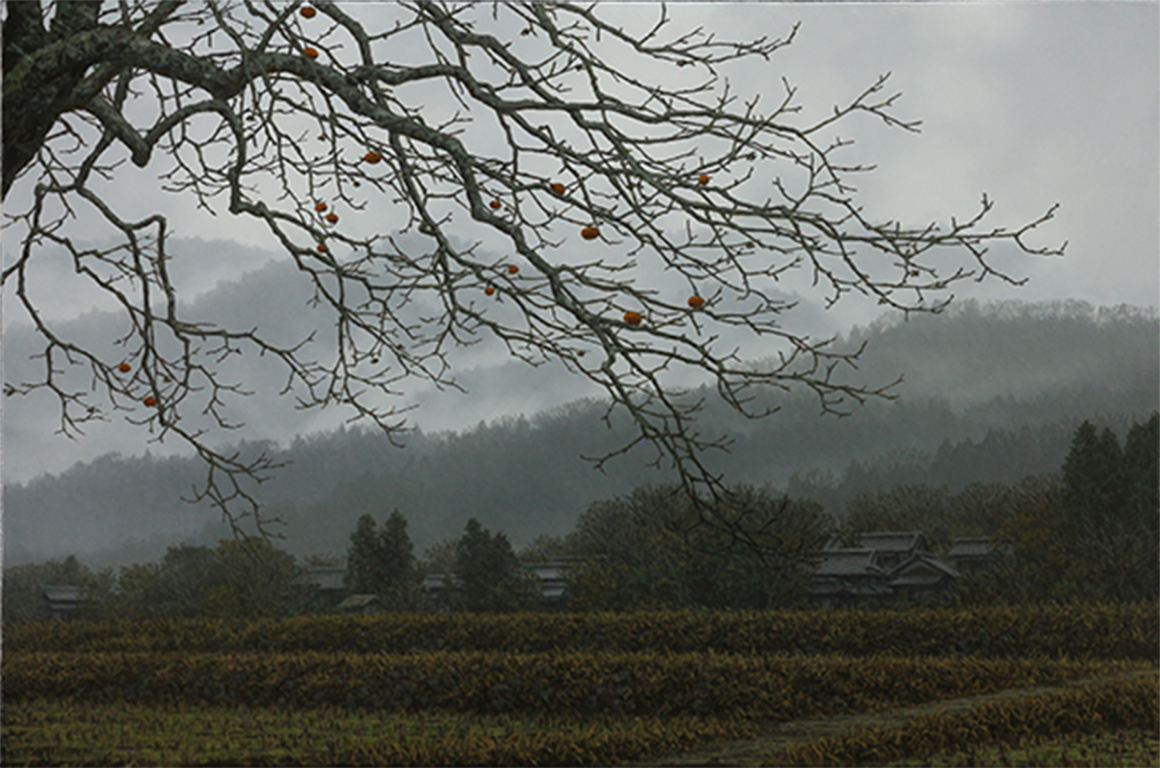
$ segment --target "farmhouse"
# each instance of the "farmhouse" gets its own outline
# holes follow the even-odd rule
[[[808,600],[827,607],[855,604],[869,605],[881,603],[893,595],[886,583],[889,571],[884,565],[880,553],[871,549],[829,549],[824,552],[805,594]]]
[[[926,602],[953,591],[961,573],[947,560],[931,552],[925,535],[920,531],[903,532],[872,532],[860,534],[853,547],[843,547],[841,541],[835,540],[819,553],[818,563],[803,594],[806,601],[823,607],[856,606],[868,607],[897,601]]]
[[[41,590],[42,596],[53,620],[71,620],[79,617],[81,609],[88,600],[88,593],[84,588],[72,585],[44,585]]]
[[[538,597],[536,607],[542,610],[562,610],[568,607],[569,597],[567,590],[567,577],[569,568],[579,562],[582,558],[570,557],[560,557],[538,562],[523,563],[525,569],[537,577],[540,588],[540,593]]]
[[[327,607],[337,607],[349,594],[344,583],[346,565],[333,565],[329,566],[311,566],[303,568],[294,580],[293,585],[317,596],[320,602]]]

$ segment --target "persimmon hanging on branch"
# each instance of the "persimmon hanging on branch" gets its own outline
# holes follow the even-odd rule
[[[242,460],[209,447],[232,424],[222,409],[248,390],[222,378],[218,361],[250,349],[281,363],[288,393],[304,408],[338,405],[394,434],[405,406],[383,406],[394,382],[406,379],[449,385],[448,342],[490,336],[530,363],[553,360],[599,385],[636,427],[634,442],[595,460],[598,466],[642,440],[675,469],[688,494],[701,499],[724,491],[701,457],[727,444],[693,429],[697,406],[666,389],[661,372],[681,370],[708,379],[728,405],[747,414],[753,388],[811,389],[825,412],[885,393],[880,383],[845,382],[836,374],[853,358],[788,327],[778,281],[796,269],[807,273],[828,305],[856,292],[903,311],[937,311],[957,281],[987,278],[1019,282],[990,264],[988,247],[1045,255],[1063,250],[1029,245],[1032,231],[1052,218],[1055,208],[1014,229],[983,226],[993,202],[946,224],[867,220],[850,181],[868,168],[848,159],[850,131],[860,126],[915,130],[916,123],[899,118],[884,75],[818,121],[802,119],[792,86],[770,102],[733,100],[723,73],[744,62],[761,67],[796,35],[726,43],[675,23],[663,5],[648,28],[630,29],[607,18],[616,8],[566,3],[277,4],[120,1],[4,4],[3,192],[13,257],[2,279],[41,334],[43,376],[5,384],[8,395],[47,391],[56,397],[66,433],[137,400],[136,383],[166,381],[165,401],[143,424],[157,439],[184,439],[208,465],[200,492],[235,522],[250,516],[261,531],[265,521],[246,483],[276,469],[270,459]],[[170,224],[165,215],[142,216],[110,191],[128,162],[137,167],[133,185],[156,178],[156,195],[177,195],[223,222],[257,222],[313,289],[333,324],[315,330],[333,349],[275,342],[268,329],[189,321],[168,267]],[[140,363],[136,377],[116,377],[117,363],[69,336],[32,300],[36,264],[49,246],[66,249],[78,266],[76,279],[104,291],[127,318],[127,353]],[[504,286],[503,303],[479,301],[480,293],[492,296],[497,253],[512,254],[525,271]],[[662,272],[713,296],[713,312],[699,312],[705,301],[652,289]],[[78,211],[119,240],[116,248],[79,246]],[[750,361],[716,340],[731,325],[755,340]],[[417,320],[397,308],[425,292],[442,311]],[[89,369],[96,391],[69,388],[59,367]],[[576,360],[588,350],[601,360],[581,368]],[[341,234],[331,228],[340,208],[348,225]]]

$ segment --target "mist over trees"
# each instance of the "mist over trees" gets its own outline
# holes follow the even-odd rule
[[[642,486],[625,495],[591,503],[568,536],[538,536],[517,555],[503,530],[493,533],[471,517],[458,538],[441,540],[416,561],[404,517],[395,509],[380,528],[371,515],[362,515],[349,537],[344,580],[347,592],[376,595],[374,610],[499,612],[542,608],[538,579],[522,565],[559,557],[572,611],[627,611],[694,608],[763,610],[807,605],[804,594],[823,548],[837,541],[850,547],[861,532],[921,530],[934,553],[947,554],[953,539],[984,537],[991,545],[988,568],[960,571],[951,589],[936,596],[937,603],[962,605],[1155,601],[1160,594],[1160,411],[1132,423],[1122,443],[1114,432],[1085,420],[1074,431],[1060,470],[1026,477],[1017,483],[974,483],[957,492],[924,484],[902,485],[853,497],[840,524],[816,502],[792,498],[768,487],[734,486],[713,512],[726,526],[709,525],[677,483]],[[307,577],[305,566],[320,564],[318,556],[297,559],[262,539],[220,540],[216,548],[184,544],[169,548],[161,561],[96,572],[77,558],[6,568],[3,581],[5,621],[47,620],[51,611],[40,590],[50,584],[78,586],[85,594],[77,617],[91,619],[260,618],[332,611],[335,607]],[[437,590],[420,589],[420,575],[435,577]],[[737,531],[753,538],[760,547],[738,542]]]
[[[1067,454],[1074,429],[1087,417],[1124,435],[1132,417],[1157,408],[1160,330],[1154,311],[1124,308],[1111,310],[1076,304],[978,306],[969,303],[943,317],[918,317],[908,322],[884,321],[850,333],[848,343],[868,341],[861,369],[849,373],[881,381],[905,373],[896,401],[854,406],[848,419],[818,418],[816,404],[805,396],[766,401],[782,410],[766,422],[729,421],[728,411],[708,404],[698,428],[708,433],[732,433],[731,453],[712,455],[710,465],[734,482],[782,487],[794,498],[813,499],[837,517],[857,495],[921,483],[957,493],[973,483],[1016,483],[1026,476],[1057,471]],[[244,453],[266,451],[290,467],[254,492],[286,521],[278,545],[297,555],[344,554],[359,516],[397,507],[410,523],[409,533],[418,552],[461,531],[469,518],[507,534],[516,548],[540,535],[566,535],[592,502],[628,494],[641,485],[666,483],[672,477],[646,466],[652,454],[636,448],[598,473],[580,457],[598,455],[631,434],[629,426],[614,419],[610,430],[599,421],[607,406],[589,399],[529,417],[506,417],[456,433],[409,433],[402,451],[372,432],[353,428],[299,437],[284,447],[258,442],[237,446]],[[155,560],[179,542],[212,547],[227,533],[212,510],[180,502],[200,477],[196,463],[180,458],[106,456],[53,476],[5,486],[5,557],[8,564],[60,560],[73,553],[98,566]],[[969,358],[980,382],[973,396],[942,397],[965,376],[959,366]],[[1029,349],[1025,358],[1016,358],[1010,339],[1021,339]]]
[[[361,4],[300,9],[211,2],[209,16],[174,3],[124,2],[111,6],[96,2],[25,2],[5,5],[3,199],[23,207],[6,218],[21,255],[3,266],[2,285],[13,288],[47,365],[4,381],[4,395],[52,401],[62,433],[78,437],[93,423],[111,421],[189,447],[205,469],[192,494],[216,507],[235,535],[269,535],[271,519],[250,486],[268,480],[281,464],[264,453],[245,458],[214,439],[247,423],[235,417],[254,383],[228,374],[221,362],[251,354],[278,362],[284,377],[279,396],[315,412],[334,406],[390,436],[408,429],[399,381],[453,389],[451,351],[486,337],[529,364],[553,363],[594,385],[633,429],[599,463],[646,444],[675,471],[700,513],[713,514],[699,498],[728,492],[702,457],[727,441],[695,428],[702,398],[679,398],[685,380],[712,381],[706,392],[740,416],[759,420],[773,411],[751,407],[753,390],[808,391],[824,414],[883,394],[882,387],[832,378],[858,356],[795,326],[782,282],[800,270],[811,294],[829,305],[856,294],[911,315],[939,312],[963,280],[1025,281],[997,255],[1058,256],[1066,248],[1033,242],[1060,207],[1055,202],[1017,225],[993,223],[994,203],[985,192],[971,211],[912,222],[903,210],[870,215],[854,181],[876,165],[853,155],[847,126],[868,118],[879,128],[916,132],[922,120],[898,115],[887,71],[818,117],[797,101],[800,88],[782,76],[780,97],[764,102],[752,79],[731,80],[727,70],[765,62],[795,41],[800,22],[773,36],[724,43],[701,27],[686,28],[663,7],[643,24],[594,5],[499,3],[488,13],[471,3]],[[198,321],[178,299],[187,293],[168,271],[170,232],[220,214],[230,227],[260,228],[305,284],[323,315],[299,341],[281,339],[278,324],[235,325],[222,316]],[[39,263],[48,246],[66,249],[75,262],[72,280],[100,293],[125,321],[122,335],[95,348],[70,336],[38,302]],[[332,356],[320,357],[304,343],[317,334],[333,334]],[[743,355],[720,331],[738,331],[762,351]],[[145,216],[124,200],[129,186],[144,193]],[[109,249],[79,242],[94,235],[117,240]],[[427,298],[437,311],[414,314],[416,296]],[[420,247],[402,247],[396,234],[417,236]],[[499,260],[478,246],[489,241],[504,252]],[[733,82],[752,92],[737,100]]]

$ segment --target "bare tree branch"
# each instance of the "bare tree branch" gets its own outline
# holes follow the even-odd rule
[[[833,128],[863,114],[909,132],[919,125],[896,116],[886,74],[818,122],[801,121],[793,85],[770,106],[738,97],[721,71],[729,62],[770,57],[793,41],[796,26],[783,38],[726,43],[699,29],[672,34],[666,8],[648,31],[636,35],[602,19],[597,5],[500,3],[489,10],[508,40],[486,32],[487,9],[473,4],[399,3],[386,24],[383,9],[319,2],[316,9],[248,0],[191,4],[122,0],[114,6],[98,2],[5,4],[3,193],[20,188],[28,207],[6,222],[21,233],[21,247],[2,273],[44,341],[42,377],[4,386],[9,395],[48,390],[59,400],[62,432],[75,435],[88,422],[118,415],[156,435],[187,441],[207,464],[208,476],[194,497],[209,499],[234,524],[249,516],[263,533],[266,524],[246,482],[266,479],[275,467],[267,457],[247,460],[209,448],[211,434],[187,427],[190,413],[207,414],[219,430],[236,428],[223,407],[248,390],[221,377],[220,361],[248,349],[281,361],[290,393],[304,409],[339,404],[394,435],[409,406],[383,407],[381,395],[414,378],[453,388],[448,351],[490,336],[533,365],[554,359],[606,389],[611,411],[625,411],[694,498],[715,498],[725,487],[701,462],[706,451],[728,445],[695,429],[699,404],[668,384],[675,373],[701,372],[729,406],[756,419],[769,413],[752,405],[755,390],[812,389],[823,412],[842,413],[850,403],[887,395],[887,387],[844,384],[836,374],[858,357],[783,327],[787,304],[776,285],[789,272],[805,270],[830,305],[855,292],[902,311],[939,311],[956,281],[993,278],[1019,283],[987,261],[988,249],[1004,242],[1035,256],[1063,250],[1028,246],[1028,235],[1053,217],[1055,208],[1015,230],[983,226],[992,201],[967,218],[912,226],[866,219],[850,180],[871,167],[849,162]],[[170,224],[159,214],[131,222],[102,190],[126,160],[157,172],[158,192],[180,195],[204,210],[262,223],[333,317],[334,359],[313,360],[305,344],[275,345],[265,330],[187,321],[168,270]],[[119,342],[132,373],[61,335],[29,296],[29,266],[49,244],[66,249],[79,273],[116,300],[131,329]],[[372,196],[407,213],[397,229],[422,235],[422,249],[386,230],[362,236],[340,221],[366,209]],[[719,332],[732,326],[776,342],[782,353],[772,364],[757,366],[720,342]],[[80,247],[69,233],[82,211],[97,216],[122,242],[106,249]],[[658,265],[681,279],[688,292],[675,296],[636,281],[643,268]],[[660,64],[697,74],[699,81],[667,87],[647,79]],[[428,106],[435,89],[453,96],[462,111],[437,120]],[[91,371],[90,389],[66,387],[62,371],[77,366]],[[757,542],[761,532],[710,514],[705,519]],[[612,44],[631,52],[639,66],[614,66],[605,53]],[[512,255],[496,260],[482,246],[485,237],[500,238]],[[410,306],[425,295],[439,303],[435,316],[417,316]],[[421,45],[428,61],[404,64],[391,55]],[[595,460],[599,467],[636,441]]]

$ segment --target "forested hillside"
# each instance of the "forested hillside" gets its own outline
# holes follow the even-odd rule
[[[820,416],[817,402],[805,392],[766,398],[782,410],[764,421],[742,421],[715,402],[709,391],[699,428],[704,435],[731,434],[731,451],[710,460],[733,483],[771,484],[822,501],[835,515],[857,493],[917,482],[960,488],[974,482],[1007,481],[1059,469],[1077,423],[1090,418],[1121,432],[1131,418],[1156,410],[1160,388],[1160,325],[1154,311],[1134,308],[1096,309],[1082,303],[965,305],[944,316],[882,321],[851,332],[836,345],[867,345],[860,367],[844,374],[856,381],[882,383],[904,375],[895,400],[850,405],[849,417]],[[606,406],[596,401],[580,401],[545,413],[486,423],[460,433],[410,434],[401,450],[374,432],[353,428],[298,438],[288,446],[254,443],[238,446],[244,452],[267,449],[289,466],[254,492],[286,519],[284,548],[296,554],[343,552],[359,515],[369,513],[381,519],[397,507],[408,520],[417,551],[459,533],[469,517],[506,534],[517,547],[542,534],[565,534],[591,502],[627,493],[641,484],[665,481],[668,474],[645,466],[654,453],[642,444],[598,473],[581,456],[597,456],[630,436],[627,425],[613,418],[610,430],[602,420]],[[184,539],[211,543],[224,534],[215,511],[182,503],[204,471],[194,459],[108,456],[26,484],[4,486],[5,563],[16,564],[75,554],[94,565],[116,565],[159,558],[168,545]]]

